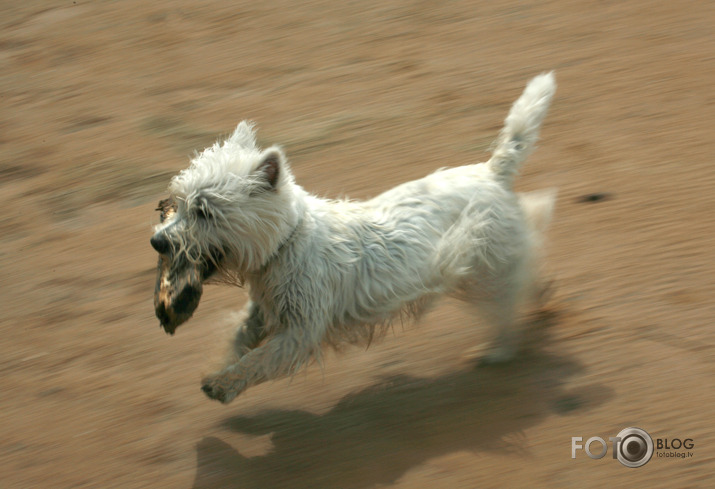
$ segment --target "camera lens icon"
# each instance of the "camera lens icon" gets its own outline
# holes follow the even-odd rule
[[[646,431],[636,427],[631,427],[623,430],[616,436],[621,439],[616,450],[618,459],[623,465],[633,468],[644,466],[651,458],[654,450],[654,445],[650,436]]]

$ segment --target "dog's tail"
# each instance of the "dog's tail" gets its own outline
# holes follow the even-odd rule
[[[555,78],[552,72],[539,75],[530,81],[522,95],[513,105],[507,117],[503,128],[496,142],[496,146],[487,164],[501,181],[510,188],[522,162],[526,159],[533,149],[536,142],[541,124],[546,114],[556,88]]]

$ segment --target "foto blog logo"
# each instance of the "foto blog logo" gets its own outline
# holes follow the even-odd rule
[[[609,437],[612,447],[612,456],[625,466],[633,468],[643,466],[651,459],[654,449],[654,445],[651,437],[646,431],[636,427],[631,427],[623,430],[615,437]],[[583,449],[590,459],[600,459],[604,457],[608,451],[608,446],[605,440],[597,436],[589,438],[582,446],[583,437],[572,437],[572,458],[576,458],[576,452]]]
[[[682,440],[678,438],[669,439],[665,438],[657,438],[655,445],[652,438],[645,430],[635,427],[630,427],[619,432],[617,436],[608,438],[612,446],[612,458],[617,460],[626,467],[635,468],[643,466],[656,454],[658,458],[689,458],[693,456],[694,442],[692,438],[686,438]],[[608,444],[602,437],[594,436],[589,438],[584,442],[582,437],[572,437],[571,447],[572,451],[572,458],[576,458],[577,451],[583,450],[590,459],[602,459],[608,452]]]

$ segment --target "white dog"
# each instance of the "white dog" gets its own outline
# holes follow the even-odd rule
[[[485,357],[492,362],[511,359],[518,346],[520,306],[535,295],[541,236],[550,218],[554,199],[552,192],[517,196],[511,187],[516,174],[537,141],[539,129],[555,90],[553,73],[535,77],[511,109],[489,162],[440,170],[424,178],[403,184],[366,202],[325,200],[311,195],[295,183],[282,149],[274,146],[262,151],[257,145],[252,125],[243,121],[226,141],[207,149],[170,182],[171,198],[161,202],[162,220],[150,242],[160,255],[155,301],[156,312],[165,330],[171,333],[194,313],[202,292],[202,283],[210,279],[249,286],[250,300],[234,340],[231,358],[223,370],[204,379],[202,388],[209,397],[228,403],[249,386],[294,373],[312,358],[319,358],[323,344],[369,341],[401,313],[418,316],[435,297],[447,294],[475,304],[495,330],[495,344]]]

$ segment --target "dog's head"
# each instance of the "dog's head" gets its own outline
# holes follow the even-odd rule
[[[242,284],[245,276],[260,269],[278,249],[295,226],[297,216],[293,196],[293,180],[282,151],[275,146],[263,151],[257,147],[252,126],[243,121],[228,139],[209,148],[193,159],[191,165],[172,179],[169,189],[171,196],[159,203],[160,221],[149,243],[160,254],[154,300],[156,314],[166,332],[173,334],[177,327],[189,319],[198,306],[205,281],[211,281]]]

